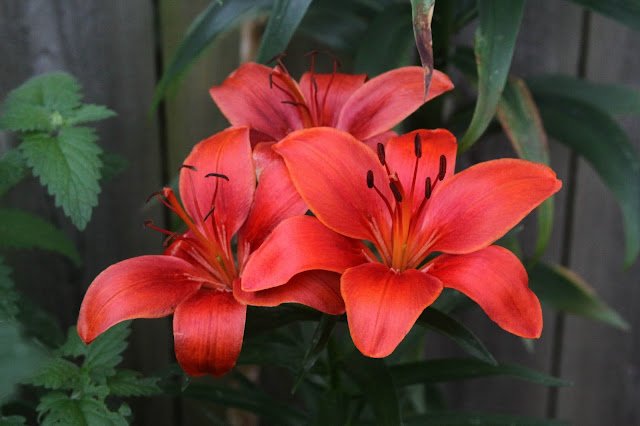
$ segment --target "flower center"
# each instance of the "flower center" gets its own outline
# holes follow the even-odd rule
[[[207,210],[203,210],[199,204],[192,177],[190,173],[185,175],[189,183],[195,211],[190,216],[179,202],[172,189],[166,188],[151,195],[147,201],[152,198],[156,198],[172,211],[178,215],[188,227],[188,231],[180,234],[154,226],[151,221],[146,222],[145,226],[168,235],[163,245],[169,246],[164,255],[173,255],[188,261],[208,274],[211,279],[202,287],[226,291],[232,291],[233,281],[238,275],[230,245],[224,232],[224,228],[215,218],[215,206],[220,180],[230,181],[227,176],[219,173],[208,173],[205,178],[215,177],[215,188]],[[198,172],[193,166],[184,165],[181,167],[193,172]]]
[[[381,239],[374,243],[384,263],[392,268],[403,271],[414,266],[415,260],[409,261],[407,250],[409,238],[415,232],[416,222],[423,212],[438,182],[444,179],[446,172],[446,159],[445,155],[440,155],[438,173],[433,179],[429,176],[425,180],[425,193],[418,206],[414,212],[414,195],[419,162],[422,157],[422,143],[420,135],[416,133],[414,140],[414,147],[415,159],[410,188],[404,188],[396,171],[391,172],[386,161],[385,148],[383,144],[378,143],[377,148],[378,159],[387,172],[389,187],[393,197],[390,201],[376,185],[372,169],[367,172],[367,185],[369,189],[374,189],[384,202],[392,218],[391,240],[387,243]]]

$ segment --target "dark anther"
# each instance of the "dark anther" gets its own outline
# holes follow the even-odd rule
[[[432,187],[431,178],[429,177],[427,177],[425,183],[425,195],[426,199],[429,199],[431,197],[432,191]]]
[[[287,104],[292,105],[297,107],[298,106],[304,106],[304,105],[298,102],[290,101],[288,101],[284,100],[286,101],[281,101],[282,104]]]
[[[153,198],[158,195],[162,195],[164,193],[161,191],[157,191],[153,193],[147,198],[147,199],[145,203],[147,203]]]
[[[273,87],[273,74],[269,74],[269,84],[271,90]]]
[[[267,60],[267,64],[269,64],[273,62],[281,59],[284,57],[286,57],[286,53],[282,52],[284,53],[280,53],[271,58],[268,62]]]
[[[302,55],[305,57],[312,56],[316,55],[320,53],[320,51],[316,50],[312,50]]]
[[[189,165],[183,164],[177,169],[180,170],[184,168],[194,171],[197,171],[196,167]]]
[[[312,77],[312,83],[314,87],[314,91],[317,95],[318,89],[318,87],[315,77]]]
[[[385,166],[386,162],[385,148],[383,144],[382,143],[378,143],[377,146],[377,152],[378,158],[381,164],[381,165]]]
[[[229,177],[223,174],[215,173],[210,173],[205,176],[206,177],[218,177],[226,180],[229,181]]]
[[[372,170],[368,170],[367,173],[367,184],[368,188],[373,188],[374,184],[374,176]]]
[[[415,155],[417,158],[421,158],[422,154],[422,147],[421,138],[419,133],[416,133],[415,136],[414,141],[414,145]]]
[[[389,185],[392,192],[397,202],[402,202],[402,196],[399,190],[395,184],[394,182],[390,182]]]
[[[438,179],[441,181],[444,179],[446,171],[446,157],[443,155],[441,155],[440,158],[439,171],[438,175]]]
[[[148,220],[144,222],[143,227],[144,228],[146,228],[153,224],[153,221],[152,220]]]
[[[210,215],[214,212],[215,208],[215,207],[214,205],[208,213],[207,213],[203,219],[203,222],[207,222],[206,221]]]

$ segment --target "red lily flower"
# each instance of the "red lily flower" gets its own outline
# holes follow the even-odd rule
[[[293,131],[307,128],[324,126],[336,128],[350,133],[356,138],[375,148],[377,142],[385,142],[397,133],[389,130],[412,113],[425,102],[453,88],[451,81],[444,73],[435,70],[429,91],[425,100],[424,91],[424,69],[416,66],[399,68],[380,75],[368,81],[366,74],[354,75],[335,72],[338,64],[334,61],[334,72],[330,74],[315,74],[314,69],[314,55],[312,55],[311,71],[304,74],[298,84],[290,75],[281,62],[272,69],[256,63],[246,63],[235,71],[219,86],[210,88],[210,94],[222,112],[232,124],[249,126],[252,131],[251,138],[259,164],[265,164],[275,157],[269,147]]]
[[[481,163],[453,175],[457,146],[454,136],[446,130],[421,130],[390,139],[385,148],[381,143],[377,155],[347,133],[328,128],[316,128],[293,133],[273,147],[284,159],[296,188],[320,221],[338,233],[352,238],[370,241],[377,249],[378,257],[371,256],[367,262],[348,269],[341,276],[341,293],[344,299],[349,326],[354,343],[363,354],[373,357],[388,356],[402,340],[424,309],[438,297],[444,287],[454,288],[464,293],[480,305],[490,318],[507,331],[528,338],[539,337],[542,327],[542,315],[538,298],[529,290],[527,273],[515,255],[503,248],[491,245],[545,199],[560,189],[561,184],[552,170],[543,165],[515,159],[502,159]],[[279,281],[263,268],[254,268],[262,262],[260,254],[250,260],[242,285],[245,290],[255,291],[276,285]],[[437,252],[444,253],[431,260],[429,254]]]
[[[317,219],[302,215],[308,208],[294,189],[282,160],[271,163],[263,172],[260,183],[257,187],[249,139],[249,128],[241,127],[225,130],[196,145],[181,170],[180,188],[184,209],[168,187],[155,196],[184,221],[189,230],[179,235],[148,225],[170,235],[169,240],[173,240],[162,255],[142,256],[122,261],[109,267],[96,278],[88,289],[81,307],[78,322],[78,333],[85,343],[89,343],[108,328],[121,321],[134,318],[157,318],[172,314],[177,359],[187,374],[196,376],[206,374],[221,376],[234,366],[242,345],[247,305],[273,306],[286,302],[301,303],[330,314],[344,313],[344,305],[339,292],[339,274],[348,267],[362,262],[363,254],[360,242],[346,238],[327,229]],[[327,254],[339,250],[343,266],[322,254],[314,259],[317,268],[309,268],[299,265],[298,271],[307,271],[290,276],[285,285],[265,292],[247,294],[241,290],[241,278],[244,267],[254,251],[268,238],[276,242],[285,239],[297,245],[302,244],[308,233],[321,239],[318,243]],[[238,246],[235,260],[230,241],[236,233]]]

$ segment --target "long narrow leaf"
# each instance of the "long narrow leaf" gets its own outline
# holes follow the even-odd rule
[[[292,393],[294,393],[307,373],[311,370],[319,356],[327,345],[336,323],[338,317],[324,314],[322,317],[317,326],[305,355],[292,389]]]
[[[445,382],[475,378],[500,376],[519,379],[546,386],[567,386],[572,383],[542,373],[520,365],[503,363],[493,365],[474,359],[436,359],[391,366],[391,373],[397,386],[405,386],[420,383],[426,383]]]
[[[431,24],[433,15],[435,0],[411,0],[413,28],[416,44],[424,71],[425,75],[424,80],[424,93],[425,99],[430,86],[434,68],[434,61],[432,37]]]
[[[509,72],[510,66],[524,6],[524,0],[479,0],[479,22],[475,37],[475,52],[478,74],[478,97],[472,120],[459,145],[459,152],[463,152],[470,148],[484,132],[493,117]]]
[[[460,323],[448,315],[429,306],[418,319],[417,323],[450,338],[469,354],[482,361],[494,365],[498,365],[495,359],[489,352],[482,342],[468,329]]]
[[[623,24],[633,29],[640,31],[640,3],[636,0],[571,0],[573,2],[614,19]]]
[[[534,97],[539,108],[546,130],[550,136],[568,146],[586,159],[613,193],[621,207],[624,226],[626,244],[625,267],[629,267],[640,253],[640,157],[623,129],[607,114],[580,100],[558,95],[540,94],[534,92]]]
[[[285,51],[293,35],[298,27],[312,0],[275,0],[262,40],[257,56],[257,62],[261,63],[265,63],[275,56]]]

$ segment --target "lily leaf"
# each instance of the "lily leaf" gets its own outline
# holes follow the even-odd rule
[[[508,75],[524,6],[524,0],[479,0],[479,22],[475,37],[475,53],[478,77],[478,97],[472,120],[459,145],[459,152],[462,153],[471,147],[483,133],[493,117]]]
[[[570,0],[575,3],[590,9],[598,13],[608,16],[629,27],[636,30],[640,30],[640,3],[636,0],[609,0],[605,1],[599,0]]]
[[[621,207],[625,231],[626,253],[624,263],[625,267],[629,267],[640,253],[640,157],[623,129],[606,113],[580,100],[564,96],[533,92],[534,96],[546,129],[550,136],[572,149],[586,159],[613,193]]]
[[[156,108],[163,97],[169,85],[180,79],[191,65],[215,40],[218,36],[232,29],[243,20],[267,10],[274,0],[236,0],[222,2],[214,1],[195,19],[168,63],[156,88],[152,105],[152,109]]]
[[[409,22],[411,11],[407,4],[392,4],[379,13],[371,22],[362,36],[355,57],[354,70],[359,73],[365,73],[372,77],[395,68],[408,65],[411,57],[413,40],[413,36]]]
[[[258,335],[282,326],[298,321],[319,321],[323,315],[319,312],[306,308],[285,305],[272,308],[263,308],[251,307],[248,312],[245,329],[245,336],[246,338]]]
[[[538,262],[529,272],[529,286],[539,298],[542,303],[556,310],[562,311],[597,320],[622,329],[628,329],[629,325],[612,309],[600,300],[591,287],[572,271],[559,265],[546,265]]]
[[[569,386],[571,383],[516,364],[500,363],[493,365],[474,359],[435,359],[397,365],[391,367],[391,373],[397,386],[404,386],[421,383],[446,382],[466,379],[497,376],[515,378],[547,386]]]
[[[425,75],[424,80],[425,91],[424,92],[425,100],[430,86],[434,68],[434,61],[432,37],[431,24],[434,10],[435,0],[411,0],[413,28],[416,44],[424,71]]]
[[[530,93],[522,79],[511,78],[506,85],[501,98],[498,104],[497,115],[501,125],[511,142],[519,157],[523,159],[549,165],[549,151],[547,137],[537,108]],[[538,226],[538,234],[534,256],[534,262],[543,254],[551,235],[553,224],[553,198],[549,198],[537,208]]]
[[[376,421],[376,425],[383,425],[394,426],[402,424],[398,398],[395,385],[389,369],[383,359],[379,359],[366,357],[355,351],[351,357],[345,363],[345,372],[357,383],[360,390],[371,405]]]
[[[302,381],[304,377],[311,369],[326,346],[332,333],[338,318],[337,316],[328,315],[324,314],[322,317],[315,330],[308,348],[306,352],[292,389],[292,393],[294,393]]]
[[[81,257],[74,245],[63,232],[50,223],[40,218],[23,211],[12,209],[0,209],[0,248],[17,248],[21,249],[38,248],[62,254],[70,259],[77,265],[81,265]]]
[[[451,412],[435,412],[407,419],[404,423],[406,426],[447,425],[488,425],[499,426],[503,425],[540,426],[554,426],[569,425],[567,421],[552,419],[543,419],[515,416],[497,414],[479,413]]]
[[[419,318],[417,323],[450,338],[469,354],[488,364],[497,365],[497,362],[484,345],[472,332],[460,323],[448,315],[432,307],[428,307]]]
[[[261,43],[257,56],[257,62],[262,63],[267,63],[270,59],[279,54],[284,52],[307,10],[312,0],[275,0]]]
[[[581,100],[612,115],[640,114],[640,90],[620,84],[604,83],[589,81],[566,75],[543,75],[527,78],[527,86],[536,93],[543,94],[560,95]]]

